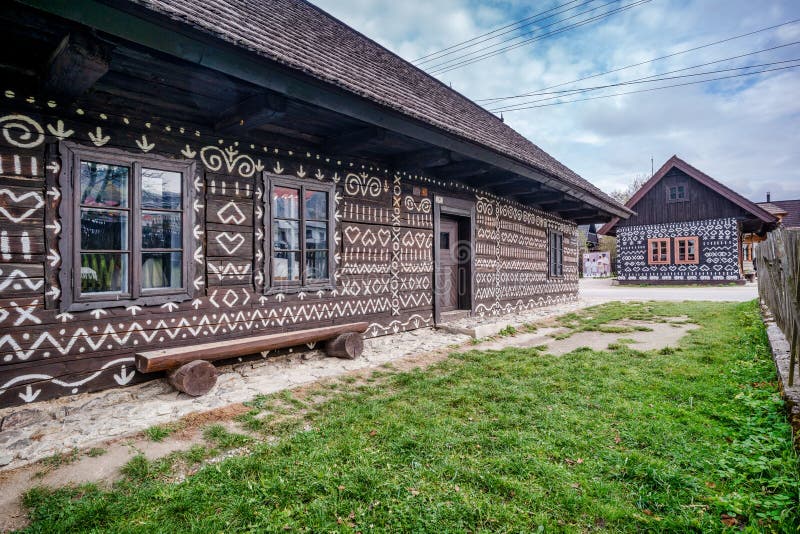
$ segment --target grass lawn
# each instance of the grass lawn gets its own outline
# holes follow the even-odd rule
[[[623,342],[606,351],[578,350],[558,358],[536,349],[457,353],[428,369],[401,373],[385,369],[364,380],[319,385],[299,397],[288,393],[256,399],[241,421],[264,440],[233,434],[218,426],[206,430],[211,445],[153,462],[137,457],[125,468],[126,477],[108,490],[92,486],[54,490],[34,489],[25,498],[32,517],[30,532],[104,531],[213,532],[406,532],[705,531],[733,530],[798,532],[798,459],[791,446],[790,430],[783,414],[765,334],[754,303],[608,304],[571,315],[563,322],[575,330],[602,330],[604,323],[622,318],[654,319],[684,315],[702,327],[689,333],[678,348],[638,353]],[[227,447],[248,447],[251,452],[203,467],[181,482],[174,481],[175,471],[195,464]]]

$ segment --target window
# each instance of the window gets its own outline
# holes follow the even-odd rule
[[[667,198],[668,202],[683,202],[688,200],[687,195],[687,186],[684,184],[677,184],[679,185],[669,186],[667,190]]]
[[[699,264],[699,237],[675,237],[676,259],[675,264]]]
[[[140,156],[113,149],[92,149],[64,142],[62,149],[68,179],[71,211],[65,220],[71,238],[61,239],[62,255],[66,262],[62,269],[62,288],[72,288],[62,293],[62,309],[78,310],[135,303],[154,304],[191,298],[189,290],[191,258],[189,229],[191,213],[188,188],[193,172],[193,164],[155,156]]]
[[[656,239],[648,239],[648,264],[654,265],[665,264],[669,264],[671,260],[670,255],[670,238],[658,238]]]
[[[280,291],[295,289],[326,287],[333,287],[333,200],[334,184],[324,184],[280,177],[267,178],[270,193],[266,207],[270,216],[271,237],[269,246],[271,290]]]
[[[552,230],[549,234],[549,259],[548,263],[549,265],[548,272],[550,277],[559,277],[563,276],[563,234]]]

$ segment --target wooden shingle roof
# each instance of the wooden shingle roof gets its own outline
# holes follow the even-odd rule
[[[800,199],[792,200],[773,201],[772,203],[783,209],[786,213],[781,220],[781,225],[786,228],[800,228]]]
[[[325,12],[302,0],[128,0],[133,3],[263,57],[340,88],[463,139],[482,145],[576,188],[624,213],[629,212],[617,202],[480,106]]]

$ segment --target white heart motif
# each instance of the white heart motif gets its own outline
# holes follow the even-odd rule
[[[228,255],[232,255],[244,244],[245,240],[243,234],[223,232],[217,235],[216,240]]]

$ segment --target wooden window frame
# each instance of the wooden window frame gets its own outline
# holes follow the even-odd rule
[[[63,196],[59,209],[59,214],[62,224],[62,235],[59,246],[62,262],[59,272],[59,280],[61,285],[60,310],[69,312],[134,305],[143,306],[161,305],[170,302],[180,302],[194,298],[193,280],[195,275],[194,244],[192,229],[194,222],[194,190],[195,162],[191,160],[182,160],[151,154],[139,154],[119,149],[90,147],[71,142],[61,141],[59,147],[62,163],[60,178]],[[128,239],[129,243],[128,293],[81,294],[80,163],[87,160],[108,164],[129,167]],[[181,288],[141,289],[142,266],[141,229],[141,167],[182,173],[181,213],[182,217],[182,284]]]
[[[699,264],[700,260],[699,236],[683,236],[674,238],[675,256],[675,264],[683,265],[686,264]],[[682,242],[686,244],[687,255],[688,257],[688,245],[690,242],[694,243],[695,249],[695,260],[683,259],[681,258],[680,247]]]
[[[335,289],[336,281],[336,269],[335,257],[337,246],[335,239],[336,226],[335,209],[335,195],[336,184],[283,176],[266,172],[262,173],[265,194],[263,199],[265,235],[264,242],[264,257],[265,281],[264,294],[293,293],[304,291],[331,291]],[[300,191],[300,200],[298,204],[300,229],[301,277],[300,281],[274,281],[273,231],[272,229],[274,220],[272,204],[273,192],[275,186],[289,187]],[[328,235],[328,278],[308,282],[306,275],[306,240],[305,225],[306,221],[304,199],[306,190],[325,192],[328,198],[328,211],[327,215]]]
[[[648,265],[667,265],[671,264],[671,238],[652,238],[647,240],[647,261]],[[666,243],[666,260],[654,260],[651,252],[653,243]]]
[[[688,192],[689,191],[687,183],[678,183],[670,186],[666,186],[666,199],[668,203],[680,203],[689,201]],[[677,196],[678,192],[678,188],[683,188],[684,195],[682,198]],[[673,188],[676,189],[676,198],[674,199],[671,198],[671,191]]]
[[[548,243],[547,248],[548,252],[547,256],[548,260],[548,278],[555,279],[560,279],[564,278],[563,269],[563,265],[564,237],[563,233],[553,230],[548,230]],[[558,246],[554,245],[557,240],[558,242]]]

